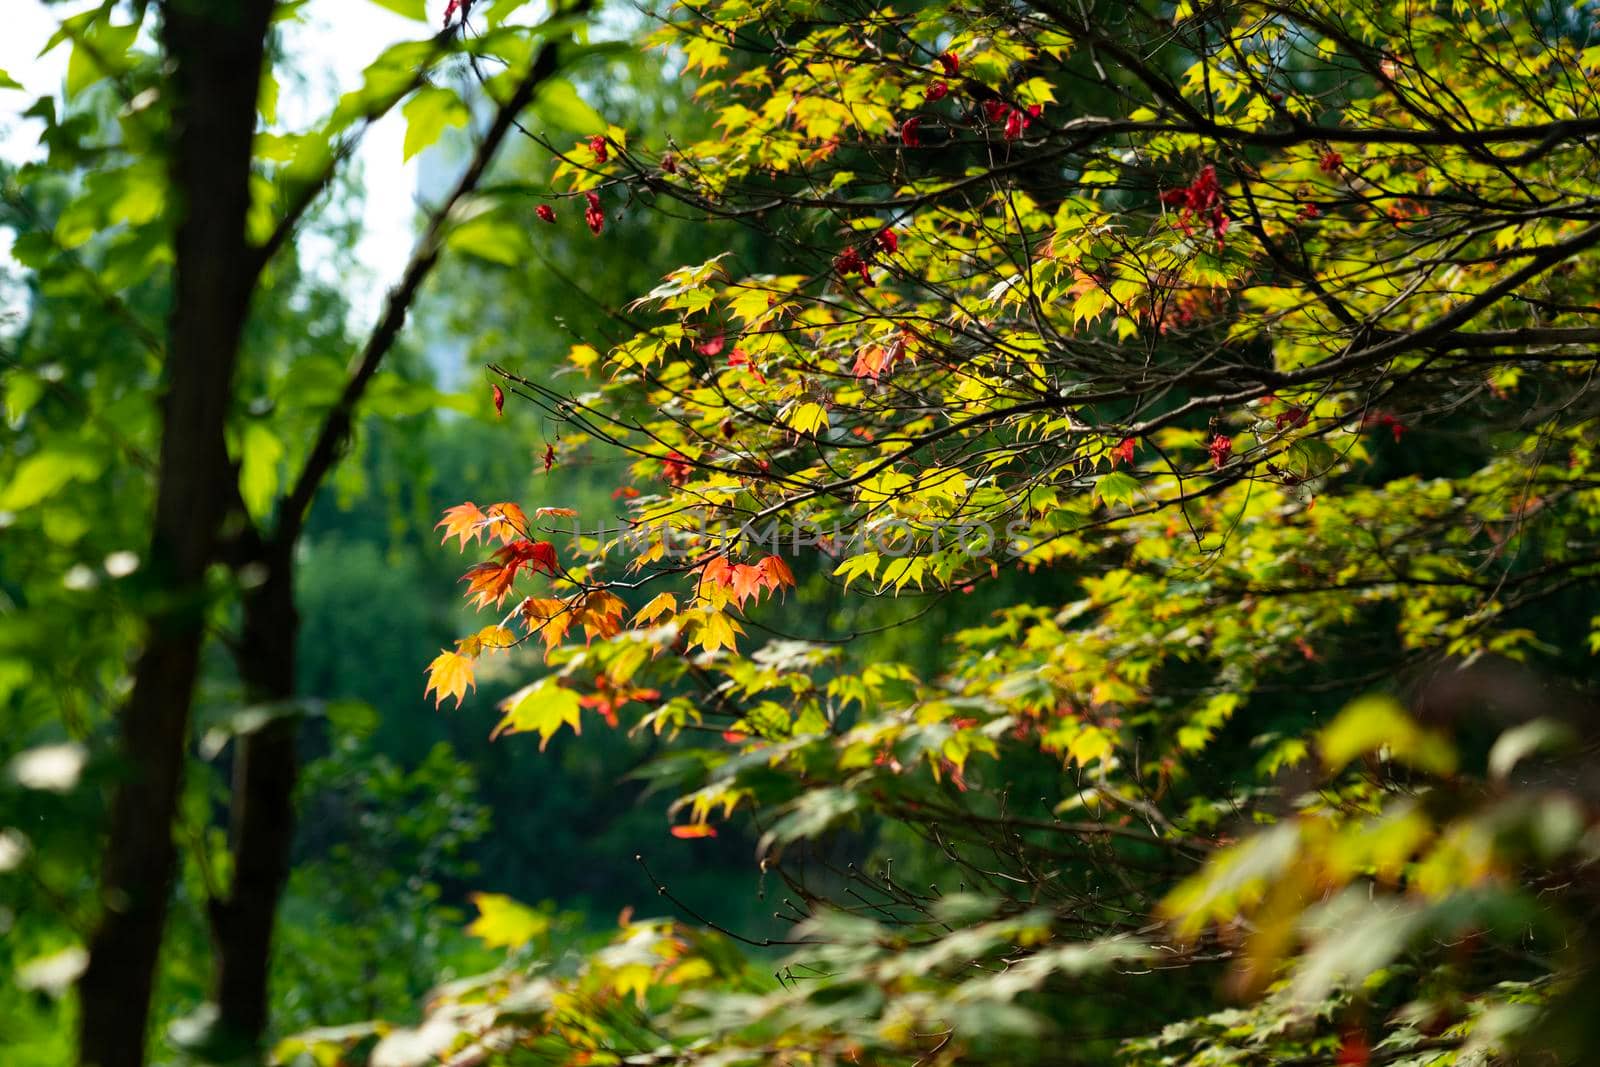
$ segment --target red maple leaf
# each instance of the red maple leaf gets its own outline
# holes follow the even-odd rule
[[[759,382],[764,384],[766,380],[760,371],[755,366],[749,355],[741,349],[736,348],[729,356],[728,362],[729,368],[745,367],[755,378]]]
[[[1233,444],[1231,437],[1222,434],[1218,434],[1213,437],[1208,446],[1208,450],[1214,467],[1220,469],[1227,461],[1232,454]]]
[[[680,486],[687,482],[692,472],[692,468],[684,455],[676,451],[671,451],[663,460],[663,475],[673,485]]]
[[[1363,1033],[1352,1029],[1346,1033],[1341,1043],[1334,1062],[1339,1067],[1366,1067],[1371,1061],[1371,1050]]]

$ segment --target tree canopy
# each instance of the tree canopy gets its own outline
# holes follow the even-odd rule
[[[272,1036],[271,1061],[297,1064],[1579,1064],[1598,1043],[1600,828],[1592,657],[1600,650],[1600,480],[1595,479],[1600,56],[1594,4],[926,0],[903,8],[792,0],[715,0],[638,13],[637,41],[687,82],[608,89],[594,72],[621,52],[584,5],[534,17],[520,0],[452,1],[429,37],[387,50],[321,126],[270,132],[257,61],[210,49],[219,32],[276,62],[267,21],[295,7],[251,2],[260,25],[158,3],[173,102],[135,42],[147,5],[108,4],[65,28],[80,91],[104,81],[105,106],[49,123],[50,164],[14,176],[12,211],[57,217],[18,249],[42,286],[29,330],[106,333],[146,368],[134,382],[76,364],[67,380],[23,363],[5,379],[15,455],[0,467],[0,503],[33,555],[112,535],[110,524],[63,537],[64,495],[126,478],[140,501],[114,545],[151,537],[137,598],[81,652],[103,678],[82,738],[107,737],[113,697],[123,770],[98,835],[60,855],[106,854],[81,987],[82,1062],[111,1067],[143,1021],[171,881],[193,678],[214,643],[232,650],[247,720],[232,722],[231,861],[205,868],[216,976],[190,1053],[224,1059],[265,1047],[273,917],[292,866],[287,823],[309,697],[295,679],[296,564],[312,507],[366,414],[389,415],[395,441],[444,404],[492,423],[472,447],[532,469],[526,494],[466,468],[428,486],[441,549],[470,556],[460,587],[472,618],[446,646],[408,649],[427,702],[537,766],[581,752],[647,751],[628,777],[667,801],[649,833],[719,864],[721,892],[690,894],[636,845],[648,897],[609,930],[568,937],[573,920],[504,884],[469,895],[470,933],[504,962],[443,968],[419,1021],[371,1019]],[[298,278],[294,238],[332,195],[355,137],[390,111],[404,119],[408,155],[457,130],[468,150],[370,331],[352,340],[335,292]],[[379,855],[437,844],[426,868],[463,885],[485,874],[458,857],[488,832],[472,776],[440,750],[415,770],[313,764],[325,811],[368,789]],[[488,369],[460,398],[384,374],[412,316],[442,321]],[[52,575],[28,617],[57,628],[98,609]],[[0,662],[0,697],[39,701],[51,688],[21,652]],[[338,617],[317,631],[319,653],[360,663],[374,640]],[[128,328],[171,263],[168,332]],[[398,908],[399,883],[366,866],[357,900]],[[410,823],[395,812],[434,790],[439,818]],[[28,415],[66,380],[85,403]],[[339,353],[296,347],[313,320]],[[595,782],[563,811],[615,800]],[[417,303],[441,261],[452,283]],[[253,409],[242,381],[281,399]]]

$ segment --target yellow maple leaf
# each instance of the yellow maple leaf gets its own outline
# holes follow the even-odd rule
[[[652,622],[663,614],[671,615],[676,613],[677,609],[676,597],[671,593],[663,592],[654,598],[637,612],[633,619],[633,624],[648,623]]]
[[[455,696],[459,708],[469,687],[475,689],[474,662],[470,657],[447,651],[442,652],[427,667],[428,683],[424,693],[435,692],[437,708],[446,696]]]
[[[470,898],[479,911],[479,917],[467,926],[466,932],[482,941],[488,947],[520,947],[545,933],[550,927],[550,917],[523,905],[506,895],[489,893],[472,893]]]

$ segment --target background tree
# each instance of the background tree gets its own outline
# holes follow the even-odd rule
[[[450,239],[462,233],[460,214],[516,119],[562,65],[581,55],[569,38],[582,10],[568,12],[547,26],[508,26],[466,45],[456,18],[430,40],[389,49],[367,70],[365,84],[313,130],[258,136],[258,123],[271,123],[277,84],[265,62],[275,4],[159,6],[160,57],[143,52],[140,30],[150,5],[105,4],[67,20],[56,40],[72,42],[68,96],[105,84],[122,106],[115,119],[85,111],[56,122],[48,99],[34,110],[47,121],[48,164],[19,172],[10,197],[20,215],[31,220],[33,188],[68,191],[54,234],[31,224],[38,245],[66,245],[65,264],[34,264],[71,280],[51,297],[93,294],[102,313],[133,324],[166,397],[153,476],[155,530],[146,553],[106,567],[114,577],[128,577],[129,613],[146,627],[125,710],[118,716],[120,780],[109,811],[102,901],[80,986],[80,1054],[84,1063],[142,1063],[150,997],[177,857],[173,837],[189,735],[192,695],[210,628],[229,632],[247,709],[235,717],[229,860],[205,872],[216,964],[211,1007],[189,1027],[192,1044],[213,1055],[254,1046],[266,1027],[268,961],[275,911],[289,868],[297,718],[294,559],[311,501],[348,443],[358,405],[373,391],[397,395],[373,378],[404,324],[408,308]],[[250,325],[253,303],[296,300],[297,272],[275,264],[368,125],[404,101],[410,108],[408,150],[422,148],[453,120],[448,92],[429,80],[466,54],[503,65],[488,95],[496,105],[456,183],[428,212],[418,246],[341,385],[347,353],[320,353],[292,364]],[[8,507],[34,505],[74,481],[93,482],[107,465],[103,454],[35,433],[49,425],[37,419],[7,492]],[[174,264],[168,334],[145,327],[121,295],[145,282],[136,268]],[[288,402],[275,428],[238,401],[236,363],[253,340],[262,347],[248,379]],[[10,385],[12,419],[23,422],[50,379],[19,360]],[[71,171],[87,164],[99,169],[74,189]],[[304,447],[286,437],[298,422],[304,427]],[[159,81],[159,62],[171,62],[174,78]],[[218,584],[212,574],[220,563],[234,576]],[[45,533],[67,542],[59,522]]]

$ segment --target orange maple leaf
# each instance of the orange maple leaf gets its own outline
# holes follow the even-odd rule
[[[537,633],[543,638],[547,651],[560,643],[574,620],[574,611],[567,603],[559,599],[531,598],[526,598],[518,607],[518,613],[530,634]]]
[[[753,596],[759,600],[759,592],[766,572],[758,565],[740,564],[731,568],[730,585],[732,595],[742,612],[747,599]]]
[[[529,528],[527,517],[518,504],[508,502],[502,502],[490,506],[486,511],[484,530],[491,540],[497,538],[508,545],[519,538],[525,537]]]
[[[627,606],[620,598],[603,590],[596,590],[585,595],[577,610],[577,620],[584,628],[587,642],[597,637],[608,638],[620,632],[623,615]]]
[[[707,824],[689,824],[687,825],[679,825],[671,827],[670,832],[672,836],[682,839],[690,839],[716,837],[717,833],[714,827]]]
[[[491,603],[499,606],[512,589],[520,562],[503,565],[492,562],[485,562],[473,566],[462,577],[470,584],[464,596],[474,602],[474,607],[481,609]]]
[[[790,568],[779,556],[769,555],[760,561],[759,566],[762,572],[762,584],[770,590],[779,590],[786,587],[795,587],[796,581]]]
[[[453,535],[460,538],[460,550],[464,550],[467,539],[479,540],[482,534],[485,517],[475,504],[469,501],[460,505],[445,510],[444,516],[434,529],[443,526],[447,528],[440,544],[446,543]]]

